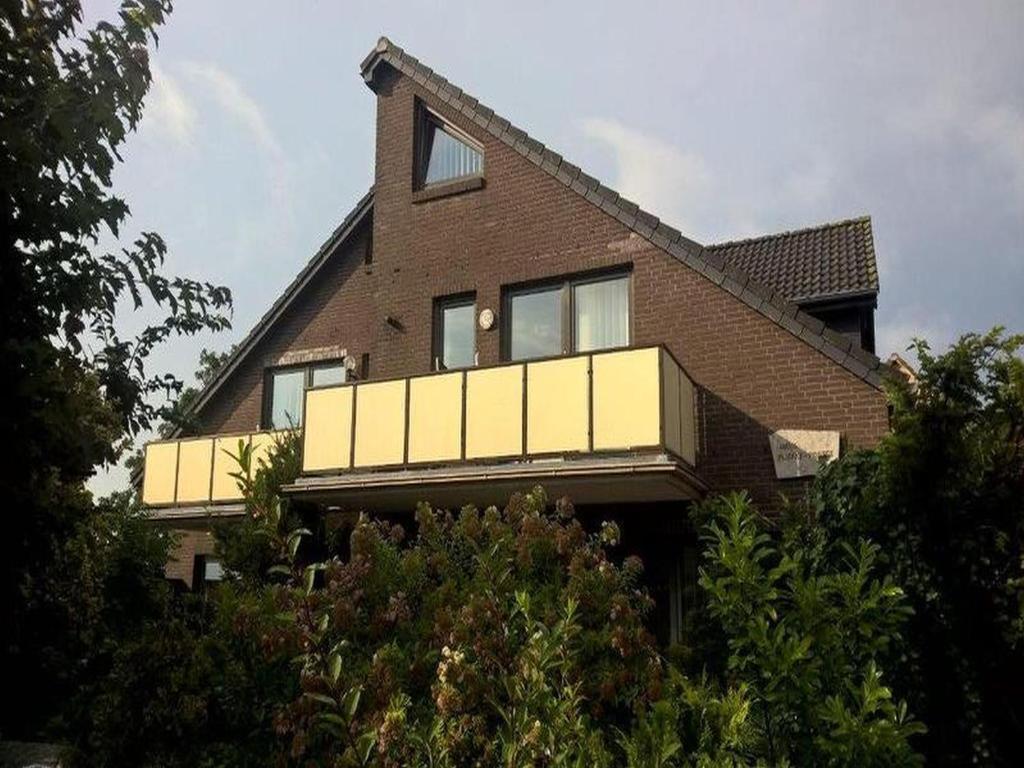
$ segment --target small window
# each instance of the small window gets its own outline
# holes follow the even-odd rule
[[[476,362],[475,329],[475,296],[463,296],[436,300],[435,306],[434,370],[442,370],[472,367]]]
[[[220,561],[206,557],[204,565],[204,581],[209,582],[219,582],[224,580],[224,570]]]
[[[483,153],[481,148],[467,136],[446,123],[433,113],[421,106],[418,112],[419,140],[417,167],[417,184],[420,188],[434,184],[481,175],[483,170]]]
[[[301,427],[303,422],[304,393],[307,388],[312,387],[342,384],[347,380],[347,371],[341,362],[333,362],[302,366],[297,366],[268,370],[266,377],[264,410],[262,424],[264,429],[284,429]]]
[[[335,385],[344,383],[346,379],[346,371],[343,364],[333,364],[313,367],[311,383],[312,387]]]
[[[618,274],[595,277],[573,278],[545,285],[511,289],[506,294],[503,333],[505,359],[522,360],[572,353],[624,347],[630,345],[630,274]]]

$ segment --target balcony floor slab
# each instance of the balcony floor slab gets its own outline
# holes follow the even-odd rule
[[[614,503],[699,499],[708,488],[688,465],[667,454],[625,455],[536,460],[496,464],[471,464],[454,466],[342,473],[323,476],[305,476],[281,490],[288,495],[347,511],[361,510],[386,512],[412,511],[417,503],[425,501],[435,506],[451,508],[470,503],[480,506],[505,503],[512,493],[542,485],[552,499],[567,495],[577,504]]]

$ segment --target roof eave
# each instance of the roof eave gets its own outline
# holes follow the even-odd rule
[[[878,288],[839,292],[828,294],[820,294],[808,296],[796,297],[790,299],[802,308],[806,307],[817,308],[823,304],[830,304],[840,302],[844,304],[855,303],[861,304],[870,302],[877,306]]]

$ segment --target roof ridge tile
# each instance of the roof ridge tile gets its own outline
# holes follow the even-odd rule
[[[777,231],[765,234],[707,244],[708,249],[718,249],[751,243],[761,242],[793,236],[809,234],[848,227],[853,225],[866,224],[870,227],[871,217],[868,213],[860,216],[825,222],[807,227]]]

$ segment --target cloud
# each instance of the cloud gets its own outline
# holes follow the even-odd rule
[[[894,113],[891,119],[895,128],[904,132],[912,138],[929,144],[931,149],[938,147],[970,157],[964,150],[974,150],[977,158],[995,170],[995,175],[985,174],[988,179],[999,178],[1008,185],[1014,212],[1024,205],[1024,114],[1018,106],[1006,102],[994,94],[987,94],[963,75],[956,75],[938,81],[916,99]]]
[[[813,210],[820,207],[832,194],[835,188],[838,173],[833,163],[822,155],[810,161],[805,167],[797,167],[790,171],[782,180],[782,190],[786,198],[801,210]]]
[[[145,107],[141,130],[149,135],[164,139],[168,139],[180,146],[190,146],[194,140],[196,125],[196,112],[177,79],[159,67],[154,65],[152,69],[152,84],[146,98]]]
[[[584,134],[607,145],[614,152],[616,173],[610,185],[623,195],[700,242],[710,242],[758,235],[784,228],[780,223],[796,219],[792,226],[803,226],[803,211],[815,222],[819,212],[831,202],[840,183],[841,171],[824,151],[811,152],[801,159],[803,163],[766,176],[752,175],[731,156],[714,165],[702,153],[685,151],[664,140],[633,129],[613,119],[589,118],[581,123]]]
[[[991,158],[1007,175],[1019,205],[1024,205],[1024,113],[1008,105],[1002,104],[983,110],[968,128],[967,135],[985,151]]]
[[[232,76],[216,65],[208,62],[186,62],[181,69],[194,81],[202,85],[220,108],[237,119],[247,131],[265,151],[276,158],[283,158],[284,153],[259,104],[247,94],[239,82]]]
[[[916,366],[918,361],[916,354],[907,348],[916,337],[926,340],[933,350],[944,350],[956,337],[953,318],[945,314],[940,315],[921,307],[914,307],[897,313],[893,320],[879,319],[876,330],[876,348],[878,355],[885,360],[891,353],[896,352]]]
[[[616,157],[616,178],[613,185],[620,194],[688,233],[706,231],[703,213],[707,208],[714,183],[711,173],[701,155],[686,152],[658,138],[650,136],[630,128],[615,120],[602,118],[587,118],[582,123],[583,132],[588,138],[597,139],[611,147]]]
[[[272,198],[277,227],[291,225],[294,216],[292,186],[293,167],[290,159],[283,148],[258,102],[250,96],[236,78],[214,63],[190,61],[182,64],[181,69],[189,80],[200,87],[221,111],[235,120],[261,151],[262,158],[270,178],[269,191]],[[255,238],[264,239],[263,228],[250,221],[240,228],[240,239]]]

